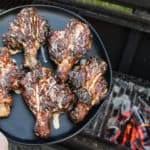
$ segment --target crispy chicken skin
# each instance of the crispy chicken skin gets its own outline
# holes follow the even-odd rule
[[[70,116],[73,121],[78,122],[82,121],[88,113],[91,108],[96,105],[99,104],[102,99],[106,96],[107,92],[107,83],[103,76],[106,71],[107,67],[107,66],[106,62],[97,57],[90,57],[85,64],[79,65],[74,67],[72,71],[70,71],[69,76],[69,81],[72,85],[74,90],[74,92],[77,98],[78,99],[76,104],[75,105],[74,109],[70,112]]]
[[[68,73],[74,64],[76,64],[87,52],[88,51],[92,48],[92,35],[88,26],[85,24],[76,19],[71,19],[67,24],[66,28],[63,30],[57,31],[53,31],[48,41],[49,41],[49,51],[50,57],[58,66],[57,71],[57,75],[58,79],[62,82],[65,82],[68,78]]]
[[[54,112],[59,112],[66,111],[74,100],[74,96],[68,86],[64,84],[58,84],[52,74],[52,72],[50,69],[43,67],[39,67],[32,72],[28,72],[21,82],[23,86],[23,94],[25,101],[27,104],[29,108],[33,113],[36,118],[36,123],[34,129],[35,135],[41,138],[47,138],[50,134],[50,125],[49,121],[51,117]]]
[[[12,98],[8,93],[8,91],[7,93],[4,89],[3,91],[0,87],[0,118],[7,117],[8,117],[10,113],[10,109],[12,105],[13,99]]]
[[[49,32],[49,26],[47,20],[43,17],[37,15],[37,13],[36,9],[31,7],[32,8],[25,8],[20,11],[17,16],[14,20],[15,21],[11,22],[7,33],[3,34],[3,42],[5,46],[10,48],[15,51],[18,50],[24,50],[25,56],[24,66],[33,69],[37,65],[38,61],[36,58],[40,45],[41,45],[45,44],[47,36]]]
[[[12,61],[11,55],[8,49],[4,47],[0,47],[0,117],[8,117],[8,116],[10,113],[10,108],[12,104],[13,99],[12,98],[9,94],[10,91],[13,90],[18,90],[20,87],[20,80],[23,74],[23,72],[18,68],[13,60]]]

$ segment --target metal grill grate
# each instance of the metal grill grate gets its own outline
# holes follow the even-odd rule
[[[149,113],[150,107],[150,84],[148,81],[144,81],[140,79],[137,79],[133,77],[130,77],[126,75],[114,73],[113,84],[112,91],[109,97],[102,106],[103,107],[102,110],[91,124],[84,130],[83,134],[90,135],[94,137],[96,137],[104,139],[106,138],[106,128],[110,123],[113,124],[113,119],[115,119],[113,116],[115,108],[114,109],[114,105],[113,105],[117,97],[120,101],[124,102],[126,98],[129,98],[131,101],[131,108],[133,107],[137,107],[142,113],[143,117],[146,121],[147,124],[150,124],[150,117]],[[149,129],[148,133],[148,138],[150,138],[150,127],[148,127]],[[112,117],[112,121],[111,119]]]

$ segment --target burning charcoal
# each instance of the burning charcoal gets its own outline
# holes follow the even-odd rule
[[[121,131],[118,127],[114,126],[113,126],[109,128],[108,127],[105,138],[106,139],[114,143],[117,143],[117,140],[121,133]]]
[[[112,117],[108,120],[107,125],[107,127],[111,128],[109,127],[113,126],[117,126],[117,121],[118,123],[117,117]]]
[[[123,115],[128,112],[130,111],[131,107],[131,102],[128,96],[127,95],[123,95],[122,98],[123,99],[121,105],[121,114]]]
[[[145,88],[141,86],[138,86],[138,91],[139,93],[143,93],[145,90]]]
[[[122,101],[122,97],[115,97],[113,100],[113,105],[115,109],[119,109],[121,105]]]
[[[149,145],[150,147],[150,124],[146,123],[143,117],[141,112],[140,112],[139,108],[138,108],[135,106],[133,106],[132,111],[132,116],[135,120],[135,123],[137,127],[137,131],[138,130],[142,145],[144,146],[145,145]]]
[[[126,96],[126,101],[123,102],[126,102],[122,105],[119,106],[123,107],[125,103],[127,107],[129,109],[120,108],[123,109],[123,110],[119,116],[118,115],[118,119],[117,124],[114,124],[111,117],[107,123],[108,129],[107,127],[105,138],[112,142],[117,144],[121,144],[122,146],[129,147],[133,150],[148,150],[148,149],[150,146],[150,124],[145,121],[142,114],[139,109],[138,107],[134,106],[131,108],[127,106],[132,104],[127,102],[131,102],[130,101],[128,97],[128,101]]]
[[[144,84],[138,85],[137,86],[136,82],[132,82],[123,80],[123,78],[118,77],[113,79],[114,84],[112,89],[113,97],[111,102],[109,105],[109,109],[105,118],[104,129],[103,127],[104,131],[102,137],[112,142],[113,143],[119,144],[132,150],[150,150],[150,88],[147,88],[142,85]]]
[[[126,89],[128,87],[128,83],[123,80],[120,80],[119,84],[118,82],[119,86],[120,86],[124,89]]]
[[[147,91],[148,95],[147,93],[147,99],[149,99],[150,97],[150,88],[147,89],[148,93]]]
[[[129,82],[128,85],[130,89],[130,91],[133,91],[133,87],[134,89],[135,84],[131,82]]]
[[[122,141],[121,139],[120,144],[123,146],[128,146],[126,145],[130,146],[131,145],[130,141],[133,136],[131,136],[132,132],[132,124],[128,123],[124,126],[124,130],[121,132],[122,136]],[[119,136],[118,140],[119,142],[120,138]]]
[[[142,96],[138,96],[137,106],[141,109],[144,114],[144,118],[147,118],[149,121],[150,124],[150,114],[149,116],[150,112],[150,105],[148,101],[144,101],[141,97]]]
[[[120,87],[116,85],[113,87],[113,92],[117,93],[115,94],[120,93]]]

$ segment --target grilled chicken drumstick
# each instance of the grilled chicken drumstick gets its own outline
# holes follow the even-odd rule
[[[104,97],[107,93],[107,83],[103,76],[106,71],[107,67],[107,66],[106,62],[105,62],[99,58],[95,57],[90,57],[86,63],[78,66],[75,66],[71,72],[70,70],[69,77],[69,81],[72,85],[74,89],[74,92],[78,100],[76,104],[75,105],[74,109],[70,112],[70,116],[73,121],[78,122],[82,121],[88,113],[91,108],[96,105],[100,103],[100,102]]]
[[[10,91],[13,90],[17,90],[21,87],[20,86],[19,82],[23,74],[23,72],[18,68],[13,60],[12,61],[11,55],[8,49],[4,47],[0,47],[0,117],[8,117],[8,116],[10,113],[10,108],[12,104],[13,99],[12,98],[9,94]]]
[[[53,31],[48,41],[50,46],[49,49],[50,58],[58,65],[57,72],[57,77],[62,81],[60,82],[65,82],[68,78],[68,73],[74,64],[76,64],[87,52],[88,51],[92,48],[92,35],[88,26],[85,24],[76,19],[71,19],[67,24],[66,28],[63,30],[57,31]]]
[[[10,25],[8,31],[8,32],[3,35],[3,41],[4,45],[10,48],[15,51],[20,50],[24,50],[25,55],[25,59],[24,66],[32,69],[36,66],[38,62],[36,58],[40,45],[41,45],[45,44],[47,35],[48,35],[49,31],[49,26],[47,21],[44,17],[38,16],[35,8],[23,8],[14,20]]]
[[[23,94],[25,101],[36,118],[36,123],[34,129],[35,135],[41,138],[47,138],[50,134],[50,126],[49,121],[52,115],[52,113],[57,112],[63,111],[67,110],[74,99],[74,96],[68,86],[64,84],[57,84],[54,78],[50,69],[43,67],[39,67],[32,72],[28,72],[21,82],[24,87],[23,90]]]

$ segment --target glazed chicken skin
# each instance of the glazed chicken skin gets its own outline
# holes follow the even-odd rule
[[[24,50],[25,59],[24,62],[24,66],[29,68],[34,69],[37,64],[38,64],[38,60],[36,58],[40,45],[44,45],[46,43],[46,39],[48,35],[49,31],[49,27],[48,22],[45,18],[37,15],[37,13],[36,9],[31,7],[32,8],[26,8],[22,9],[13,22],[11,22],[7,33],[3,34],[3,42],[6,47],[8,47],[14,51],[23,50]]]
[[[23,74],[23,73],[17,66],[11,57],[11,55],[8,49],[9,48],[1,47],[0,48],[0,117],[8,117],[10,113],[10,108],[12,104],[13,100],[9,93],[12,90],[19,90],[20,86],[20,80]]]
[[[21,82],[23,86],[23,97],[29,108],[33,113],[36,118],[36,123],[34,129],[35,135],[41,138],[47,138],[50,134],[51,130],[50,129],[50,123],[49,123],[53,113],[56,112],[62,112],[67,110],[70,106],[74,100],[74,96],[68,86],[64,84],[57,84],[56,80],[54,78],[50,69],[43,67],[39,67],[32,72],[28,72]]]
[[[106,95],[108,90],[107,87],[107,82],[104,78],[103,76],[106,71],[107,67],[107,66],[106,62],[97,57],[90,57],[85,64],[79,65],[74,67],[72,71],[70,71],[69,76],[69,81],[72,85],[74,90],[74,92],[77,98],[77,101],[74,108],[70,113],[70,118],[75,122],[79,122],[83,120],[84,120],[90,109],[92,109],[92,107],[100,103],[100,102]]]
[[[63,30],[57,31],[53,31],[48,41],[49,41],[49,50],[50,58],[58,65],[57,70],[57,74],[56,72],[57,77],[61,82],[65,82],[68,78],[68,73],[74,64],[76,64],[92,47],[92,35],[88,26],[85,24],[76,19],[71,19],[67,24],[66,28]]]

